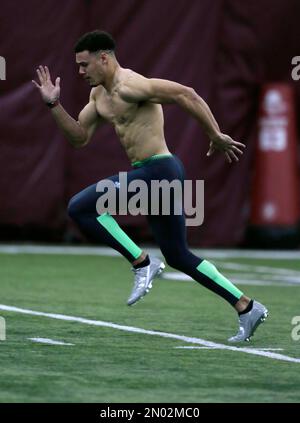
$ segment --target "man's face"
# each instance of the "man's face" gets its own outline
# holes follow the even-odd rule
[[[100,52],[95,53],[91,53],[87,50],[82,52],[76,53],[76,62],[79,66],[79,74],[93,87],[100,85],[104,80],[107,61],[107,57],[106,53]]]

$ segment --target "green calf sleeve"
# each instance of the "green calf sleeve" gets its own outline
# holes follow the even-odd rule
[[[197,270],[201,272],[220,286],[231,293],[232,295],[238,299],[242,298],[243,293],[217,270],[217,268],[211,263],[206,260],[203,260],[199,266],[198,265]]]
[[[132,256],[136,259],[141,255],[142,251],[127,235],[121,228],[113,217],[110,214],[106,213],[97,217],[98,222],[128,251]]]

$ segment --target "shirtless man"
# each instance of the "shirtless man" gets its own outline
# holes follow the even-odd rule
[[[105,121],[112,124],[133,167],[127,174],[128,183],[137,179],[145,181],[149,187],[152,180],[184,181],[184,170],[181,161],[169,151],[164,137],[162,104],[177,104],[195,118],[200,124],[210,140],[208,157],[216,151],[223,151],[229,163],[238,161],[243,152],[244,144],[234,141],[230,136],[222,134],[207,104],[193,89],[172,81],[157,79],[149,79],[131,70],[122,68],[119,64],[114,53],[115,43],[111,35],[103,31],[93,31],[82,36],[75,46],[76,60],[79,67],[79,74],[92,86],[89,102],[80,113],[77,122],[68,114],[59,102],[60,92],[60,78],[56,78],[55,84],[52,83],[49,68],[40,65],[37,74],[40,84],[32,81],[39,90],[43,100],[49,108],[58,126],[74,147],[82,147],[88,143],[99,125]],[[239,332],[228,341],[237,342],[249,340],[256,328],[267,316],[267,309],[261,304],[247,297],[217,270],[213,264],[196,256],[188,249],[184,214],[178,215],[171,215],[147,216],[151,228],[164,257],[169,265],[187,274],[212,291],[221,296],[235,308],[239,316]],[[126,304],[131,305],[147,294],[152,286],[153,279],[160,274],[165,266],[161,260],[149,256],[136,245],[125,233],[110,214],[106,213],[99,216],[96,210],[96,203],[99,195],[94,184],[73,197],[68,206],[69,213],[87,236],[106,244],[118,251],[132,264],[135,275],[134,287]],[[117,189],[119,183],[118,174],[108,178],[113,181]]]

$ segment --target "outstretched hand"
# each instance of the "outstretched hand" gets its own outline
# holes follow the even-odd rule
[[[47,66],[41,66],[41,64],[37,70],[37,74],[40,84],[40,86],[36,81],[32,80],[32,82],[40,91],[42,97],[45,103],[52,103],[59,99],[60,93],[60,79],[58,76],[55,81],[55,85],[52,83],[50,74],[49,70]]]
[[[225,134],[220,133],[212,139],[211,138],[209,149],[206,156],[210,156],[216,151],[220,151],[224,153],[228,162],[232,164],[232,160],[239,161],[239,156],[243,155],[243,150],[246,146],[239,142],[234,141],[231,137]]]

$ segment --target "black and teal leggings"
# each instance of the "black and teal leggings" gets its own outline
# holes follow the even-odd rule
[[[189,249],[187,244],[185,218],[184,213],[177,215],[171,212],[170,215],[148,215],[147,218],[156,242],[159,246],[166,261],[170,266],[188,275],[201,284],[222,297],[234,306],[243,294],[230,281],[220,274],[213,264],[194,255]],[[68,212],[71,218],[76,222],[87,237],[97,242],[106,244],[119,252],[132,263],[141,255],[142,251],[125,233],[110,214],[105,213],[99,216],[96,210],[96,203],[101,193],[95,191],[97,183],[86,188],[71,199],[68,208]],[[145,181],[150,190],[151,180],[166,180],[170,182],[174,180],[180,180],[183,185],[184,178],[184,169],[182,163],[176,156],[168,155],[158,155],[144,161],[136,163],[134,169],[127,173],[127,184],[137,179]],[[118,189],[119,175],[115,175],[107,178],[113,181]],[[130,193],[128,193],[128,201],[130,198]]]

